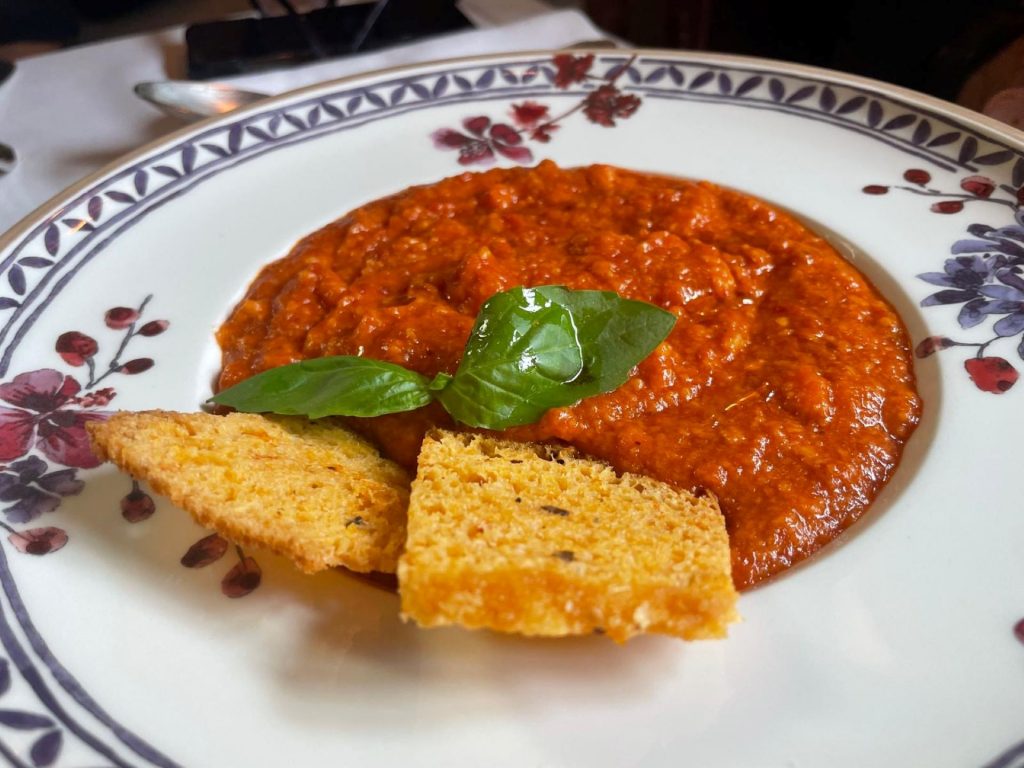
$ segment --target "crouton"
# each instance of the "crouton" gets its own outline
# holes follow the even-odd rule
[[[608,465],[579,455],[574,449],[512,442],[483,435],[434,431],[425,438],[411,492],[406,546],[397,569],[403,616],[423,626],[456,625],[532,635],[556,636],[603,632],[620,643],[641,632],[663,633],[689,639],[723,637],[728,624],[737,619],[727,532],[716,500],[710,495],[699,497],[645,477],[616,473]]]
[[[399,466],[380,457],[375,448],[346,428],[328,420],[312,422],[304,418],[234,413],[225,416],[152,411],[136,413],[120,412],[104,422],[89,422],[88,428],[96,453],[130,474],[149,483],[153,490],[189,512],[199,523],[242,545],[263,547],[289,558],[302,570],[309,573],[340,565],[359,572],[394,572],[404,540],[409,478]]]

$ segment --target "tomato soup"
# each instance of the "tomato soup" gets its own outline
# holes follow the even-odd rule
[[[466,173],[365,205],[300,241],[287,256],[265,267],[217,334],[223,352],[222,389],[263,370],[308,358],[346,354],[384,359],[429,375],[454,372],[476,315],[489,296],[512,287],[557,284],[572,288],[609,290],[662,307],[679,317],[672,333],[619,390],[548,412],[539,423],[507,432],[519,440],[562,440],[615,466],[689,489],[707,489],[718,496],[728,525],[737,587],[750,587],[788,568],[832,540],[864,512],[893,472],[920,413],[907,334],[897,314],[862,275],[827,243],[789,215],[753,197],[706,182],[694,182],[600,166],[566,170],[546,161],[537,167]],[[359,423],[388,456],[412,467],[423,432],[434,424],[450,425],[442,409],[434,406]]]

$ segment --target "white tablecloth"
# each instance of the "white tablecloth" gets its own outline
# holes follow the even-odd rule
[[[0,233],[6,230],[65,187],[133,149],[181,125],[133,96],[132,88],[136,82],[182,76],[184,56],[183,30],[179,28],[158,33],[121,39],[22,60],[10,80],[0,88],[0,141],[14,146],[20,160],[13,173],[0,178]],[[480,28],[390,49],[296,68],[225,80],[251,89],[277,93],[319,81],[390,66],[456,56],[520,50],[556,48],[605,36],[584,15],[576,11],[536,12],[544,8],[529,0],[506,3],[477,0],[464,4],[468,15]]]

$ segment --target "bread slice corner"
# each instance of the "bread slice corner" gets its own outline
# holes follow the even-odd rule
[[[485,435],[435,430],[423,442],[410,499],[406,547],[397,567],[403,617],[424,626],[456,625],[539,636],[560,636],[604,632],[619,643],[646,631],[690,639],[724,637],[729,623],[738,619],[725,522],[713,495],[696,496],[642,476],[617,473],[610,467],[567,448],[513,442]]]
[[[117,413],[105,421],[90,422],[87,426],[96,453],[150,486],[188,512],[202,525],[241,545],[263,547],[292,560],[299,569],[310,573],[340,565],[359,572],[394,572],[405,538],[405,521],[410,479],[401,467],[381,457],[372,444],[331,420],[312,421],[299,417],[146,411]]]

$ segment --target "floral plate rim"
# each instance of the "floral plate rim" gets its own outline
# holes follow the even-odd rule
[[[827,82],[875,91],[884,96],[902,98],[940,114],[945,114],[966,122],[982,132],[994,135],[1024,152],[1024,132],[995,119],[948,101],[884,81],[826,68],[769,58],[707,52],[694,52],[655,48],[627,47],[613,49],[598,47],[594,48],[530,49],[493,54],[452,57],[376,69],[319,82],[278,93],[235,110],[185,125],[120,156],[57,193],[25,215],[0,235],[0,252],[4,251],[26,234],[32,227],[113,173],[187,137],[228,122],[234,122],[310,94],[342,87],[348,84],[429,69],[471,64],[483,65],[509,59],[536,58],[541,59],[567,52],[577,55],[590,53],[603,56],[665,58],[688,62],[722,66],[745,66],[779,74],[815,77]]]

